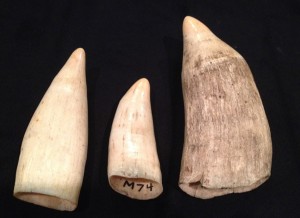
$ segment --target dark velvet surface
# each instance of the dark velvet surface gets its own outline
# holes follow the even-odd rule
[[[0,1],[0,136],[0,217],[300,217],[300,36],[300,2],[295,0],[277,1],[264,0],[260,1],[156,0],[137,1],[133,0],[64,1]],[[182,20],[187,15],[193,16],[205,24],[219,37],[238,51],[247,61],[251,69],[260,93],[270,125],[273,144],[273,157],[272,174],[269,180],[257,189],[246,193],[229,195],[207,200],[197,199],[189,196],[180,190],[177,184],[179,175],[183,139],[184,121],[181,85],[182,37]],[[87,76],[89,111],[89,143],[87,164],[78,207],[74,212],[61,212],[37,206],[15,199],[12,195],[16,169],[22,138],[31,117],[52,80],[72,52],[79,47],[84,48],[87,54],[86,70]],[[155,200],[144,201],[132,200],[113,191],[108,184],[107,175],[107,159],[108,141],[113,117],[119,100],[134,82],[141,77],[147,77],[151,85],[151,100],[157,146],[163,177],[164,193]]]

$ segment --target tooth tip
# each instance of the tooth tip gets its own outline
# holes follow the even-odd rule
[[[194,22],[197,21],[194,17],[190,16],[186,16],[184,19],[184,23],[190,22]]]
[[[132,90],[137,90],[135,89],[142,90],[146,90],[150,89],[150,85],[149,81],[145,78],[142,78],[137,81],[135,83],[132,87]]]
[[[80,77],[84,76],[85,78],[85,53],[84,49],[80,48],[78,48],[71,54],[65,64],[58,73],[55,78],[68,77],[75,77],[79,76]]]
[[[141,97],[143,98],[147,96],[149,97],[150,93],[150,85],[149,81],[145,78],[141,78],[133,84],[127,92],[127,94],[123,97],[127,96],[127,97],[129,96]]]
[[[77,48],[71,55],[68,62],[66,62],[70,64],[69,65],[69,67],[73,67],[73,69],[78,69],[79,71],[77,72],[85,72],[85,61],[86,57],[85,56],[85,52],[83,48]]]
[[[80,60],[84,58],[85,58],[85,52],[83,48],[78,48],[72,53],[71,57],[72,56],[77,59]]]
[[[136,84],[137,84],[138,87],[149,87],[150,85],[148,79],[144,78],[142,78],[138,80]]]
[[[198,34],[204,31],[205,32],[209,31],[208,27],[207,27],[201,22],[195,18],[190,16],[186,16],[184,19],[183,24],[183,33],[189,35],[194,34]]]

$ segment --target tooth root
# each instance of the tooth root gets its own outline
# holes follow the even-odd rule
[[[143,78],[137,81],[127,92],[120,101],[116,112],[112,126],[109,143],[108,166],[108,177],[110,185],[115,191],[132,198],[143,200],[152,199],[161,194],[163,190],[159,160],[157,154],[154,132],[150,100],[150,86],[148,80]]]
[[[246,192],[258,187],[268,179],[271,173],[272,149],[270,130],[261,99],[251,72],[246,62],[241,55],[228,45],[215,36],[204,24],[192,17],[186,17],[183,23],[184,51],[183,58],[182,81],[185,115],[185,135],[179,182],[179,186],[183,191],[192,196],[205,199],[236,192]]]
[[[80,48],[74,51],[64,66],[56,76],[49,87],[36,110],[28,126],[23,139],[16,175],[14,191],[14,196],[21,200],[54,209],[73,211],[77,206],[78,200],[82,183],[87,153],[88,131],[87,91],[85,73],[85,51]]]

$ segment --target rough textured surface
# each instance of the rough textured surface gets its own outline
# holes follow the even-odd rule
[[[250,70],[242,56],[229,46],[216,37],[207,27],[197,20],[191,17],[186,17],[183,24],[184,46],[182,77],[182,82],[185,112],[185,136],[179,184],[182,190],[190,195],[204,199],[231,193],[250,191],[264,182],[270,176],[272,157],[272,147],[269,126],[260,97]]]
[[[87,98],[87,91],[85,75],[85,54],[83,49],[77,49],[71,56],[64,66],[54,79],[44,96],[34,114],[30,122],[23,139],[16,175],[14,191],[14,196],[24,201],[59,210],[66,210],[71,211],[75,209],[77,205],[83,178],[87,152],[88,135]]]
[[[143,78],[137,81],[127,92],[120,101],[113,122],[109,143],[108,166],[108,177],[111,187],[116,191],[131,198],[143,200],[151,199],[155,198],[162,193],[163,190],[159,159],[157,154],[150,100],[150,86],[148,80]]]

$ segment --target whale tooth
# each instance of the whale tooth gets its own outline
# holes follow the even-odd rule
[[[117,192],[131,198],[143,200],[151,199],[155,198],[162,193],[163,190],[160,166],[156,148],[150,100],[150,86],[148,80],[144,78],[142,78],[135,83],[127,92],[120,101],[113,121],[109,142],[108,167],[108,178],[110,186]]]
[[[87,153],[88,135],[88,121],[87,98],[87,92],[85,70],[85,51],[80,48],[74,51],[66,63],[53,80],[37,108],[28,126],[23,139],[17,168],[13,195],[18,199],[35,204],[54,209],[72,211],[77,207],[80,191],[82,184]]]
[[[267,180],[271,174],[272,154],[272,144],[269,126],[262,102],[251,72],[244,58],[232,48],[217,37],[203,24],[194,18],[188,16],[184,19],[183,26],[184,50],[183,54],[182,83],[185,114],[185,132],[180,174],[179,185],[183,191],[192,196],[205,199],[232,193],[244,192],[249,191],[259,186]]]

